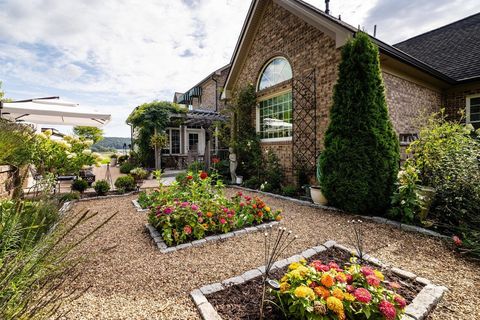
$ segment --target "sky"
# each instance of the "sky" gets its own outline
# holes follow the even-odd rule
[[[125,121],[132,110],[140,104],[154,100],[172,100],[175,91],[185,91],[215,70],[229,63],[249,6],[249,0],[68,0],[0,0],[0,79],[7,98],[22,99],[49,96],[60,96],[63,100],[79,102],[81,111],[94,111],[112,114],[112,121],[104,129],[106,136],[128,137],[131,133]],[[480,11],[480,0],[330,0],[331,15],[342,15],[342,20],[354,26],[359,25],[368,32],[373,32],[373,26],[377,24],[377,37],[386,42],[392,44],[460,19]],[[323,0],[306,0],[323,10],[325,6]]]

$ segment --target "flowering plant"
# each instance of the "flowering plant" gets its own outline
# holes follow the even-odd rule
[[[407,301],[395,291],[400,287],[397,283],[389,283],[385,281],[384,276],[380,271],[369,267],[359,265],[356,258],[351,258],[351,264],[342,268],[334,262],[326,263],[316,260],[309,264],[304,260],[293,263],[289,266],[288,271],[280,280],[280,290],[276,293],[281,306],[289,319],[316,319],[320,320],[367,319],[378,319],[397,320],[401,318]],[[387,290],[387,284],[391,288]]]
[[[179,244],[197,239],[201,239],[208,235],[226,233],[239,228],[262,223],[266,221],[281,220],[280,211],[273,210],[257,197],[251,197],[238,193],[231,199],[226,198],[223,191],[224,186],[221,180],[215,178],[215,174],[208,174],[203,171],[195,172],[190,172],[180,181],[169,187],[161,187],[149,194],[143,194],[141,201],[143,205],[147,205],[150,210],[149,217],[149,222],[159,230],[164,241],[169,245]]]

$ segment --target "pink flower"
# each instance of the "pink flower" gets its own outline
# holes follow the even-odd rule
[[[197,214],[199,217],[203,216],[203,213],[200,211],[198,211]]]
[[[221,218],[220,221],[221,224],[225,224],[228,222],[223,218]]]
[[[181,207],[185,208],[186,207],[190,204],[187,202],[182,202],[181,205]]]
[[[452,237],[453,240],[456,246],[460,246],[462,245],[462,241],[459,237],[455,235],[455,236]]]
[[[164,209],[163,212],[164,214],[168,215],[172,213],[173,211],[173,209],[169,207],[168,207]]]
[[[227,216],[228,218],[232,218],[233,216],[233,214],[232,213],[228,213]]]
[[[199,217],[198,220],[199,223],[203,223],[203,221],[204,221],[202,217]]]
[[[241,206],[239,207],[244,207],[245,205],[243,202],[239,204]]]
[[[244,197],[246,201],[250,201],[252,198],[248,196],[246,196]]]
[[[185,234],[189,235],[190,234],[192,233],[192,228],[188,225],[186,225],[183,230],[184,230]]]
[[[380,279],[379,279],[374,275],[368,275],[366,278],[367,281],[369,285],[376,287],[378,287],[380,284]]]
[[[354,295],[357,300],[364,303],[369,303],[371,300],[371,295],[369,291],[363,288],[358,288],[354,291]]]
[[[352,284],[353,283],[353,279],[352,275],[348,274],[346,274],[347,282],[348,284]]]
[[[199,208],[197,205],[193,204],[192,203],[191,208],[192,210],[197,211]]]
[[[361,271],[365,277],[370,276],[368,275],[372,275],[374,274],[373,269],[364,266],[364,267],[361,268]]]
[[[242,192],[237,192],[237,194],[240,198],[243,194]]]
[[[396,312],[395,308],[393,304],[385,300],[384,300],[380,302],[379,307],[380,312],[389,320],[394,320],[396,316]]]
[[[330,263],[329,261],[328,267],[329,265],[330,269],[339,269],[339,268],[338,264],[332,261]]]
[[[398,295],[397,294],[394,298],[394,300],[400,308],[400,309],[404,309],[406,306],[406,301],[402,296]]]
[[[397,290],[402,286],[398,283],[396,282],[390,282],[389,285],[392,289]]]
[[[355,291],[355,287],[351,285],[347,285],[346,288],[346,290],[350,293],[354,292]]]

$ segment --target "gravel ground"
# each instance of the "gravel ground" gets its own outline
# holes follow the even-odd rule
[[[263,237],[260,233],[244,235],[201,247],[187,249],[168,254],[161,254],[155,247],[144,229],[145,214],[136,212],[131,203],[135,196],[126,197],[77,203],[73,210],[77,212],[86,209],[99,211],[100,215],[83,226],[79,234],[84,233],[98,224],[100,220],[117,210],[121,212],[108,225],[76,249],[75,254],[79,256],[89,255],[89,259],[83,264],[81,276],[68,284],[69,288],[89,289],[85,295],[66,307],[71,310],[68,319],[201,319],[189,297],[190,291],[203,285],[224,280],[263,264]],[[440,240],[404,231],[371,222],[365,222],[367,246],[374,256],[384,261],[427,278],[438,284],[447,286],[450,291],[428,319],[480,319],[480,273],[479,265],[459,257]],[[267,197],[262,197],[270,206],[284,211],[284,224],[300,236],[284,256],[290,256],[331,239],[349,246],[350,228],[346,222],[353,216],[297,205],[291,202]],[[236,190],[228,190],[232,195]]]

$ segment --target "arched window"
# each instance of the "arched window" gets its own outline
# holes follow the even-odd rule
[[[292,71],[291,67],[289,63],[285,58],[281,57],[276,57],[271,60],[264,68],[260,77],[257,88],[258,91],[262,90],[292,78]]]
[[[257,131],[263,140],[270,140],[283,141],[290,140],[292,136],[292,90],[283,88],[277,92],[273,92],[264,98],[260,98],[257,109]],[[288,61],[282,57],[277,57],[269,61],[263,69],[261,73],[257,87],[257,91],[268,88],[292,78],[292,70]]]

